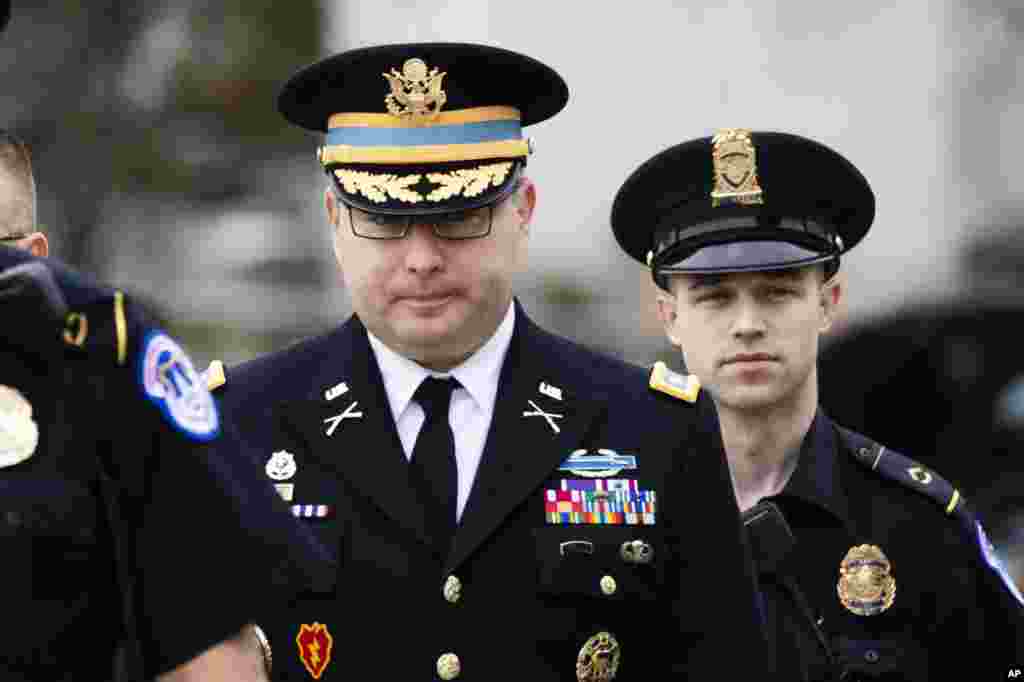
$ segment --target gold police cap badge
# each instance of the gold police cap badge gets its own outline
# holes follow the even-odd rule
[[[762,190],[758,183],[757,175],[756,152],[749,130],[734,128],[719,129],[712,138],[712,149],[714,172],[714,185],[711,195],[713,207],[738,204],[745,205],[763,204]]]
[[[888,609],[894,601],[896,586],[891,564],[880,548],[876,546],[865,544],[850,548],[840,565],[840,575],[837,587],[840,602],[852,613],[863,616],[877,615]]]
[[[446,93],[442,88],[442,82],[446,72],[438,72],[437,68],[430,69],[422,59],[412,58],[404,62],[401,73],[394,69],[389,73],[382,74],[391,86],[391,92],[384,98],[388,112],[395,116],[417,120],[428,121],[437,116],[447,99]]]
[[[37,425],[33,418],[33,408],[27,399],[18,391],[12,387],[0,384],[0,468],[12,466],[29,458],[35,451],[38,444],[39,434]]]
[[[588,639],[579,652],[576,665],[576,673],[578,682],[609,682],[614,679],[617,673],[621,656],[621,652],[617,639],[609,632],[599,632]]]

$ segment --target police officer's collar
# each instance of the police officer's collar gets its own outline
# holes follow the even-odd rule
[[[803,440],[796,468],[787,484],[780,495],[795,497],[807,503],[824,509],[848,527],[850,526],[849,504],[841,482],[838,461],[840,443],[830,420],[819,408],[809,429]]]

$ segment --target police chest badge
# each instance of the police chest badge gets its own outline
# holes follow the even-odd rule
[[[195,440],[208,441],[216,438],[219,433],[219,418],[217,408],[204,380],[195,369],[191,361],[180,345],[165,333],[153,330],[146,337],[142,346],[141,359],[139,364],[140,380],[146,395],[178,431]]]
[[[599,632],[588,639],[579,652],[576,665],[576,674],[578,682],[610,682],[615,678],[620,664],[621,650],[617,641],[613,634],[606,632]]]
[[[840,565],[840,574],[837,589],[840,601],[848,610],[857,615],[868,616],[880,614],[891,606],[895,598],[896,584],[892,572],[891,564],[880,548],[876,546],[865,544],[850,548]]]
[[[714,185],[711,195],[713,207],[741,204],[739,205],[763,204],[762,190],[758,183],[757,175],[756,154],[750,131],[743,129],[719,129],[712,138],[714,175]]]
[[[27,399],[18,391],[12,387],[0,384],[0,468],[13,466],[29,458],[34,453],[38,443],[39,434],[37,425],[33,418],[33,408]]]

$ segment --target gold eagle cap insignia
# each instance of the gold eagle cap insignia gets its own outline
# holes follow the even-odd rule
[[[386,109],[394,116],[427,122],[435,118],[447,100],[447,96],[441,85],[446,72],[439,72],[437,68],[430,69],[422,59],[412,58],[404,62],[401,73],[392,67],[391,72],[382,74],[389,84],[392,91],[385,98]]]
[[[845,608],[856,615],[869,616],[880,614],[886,610],[893,604],[896,590],[896,583],[892,571],[891,563],[878,546],[864,544],[850,548],[840,565],[840,575],[837,586],[839,599]]]
[[[713,207],[733,205],[748,205],[763,204],[763,192],[758,182],[756,152],[749,130],[735,128],[719,129],[712,138],[712,149],[714,172],[714,185],[711,195]]]

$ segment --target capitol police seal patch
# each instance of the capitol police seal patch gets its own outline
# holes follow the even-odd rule
[[[219,434],[219,418],[216,405],[203,380],[180,345],[166,334],[160,331],[152,331],[145,337],[140,360],[140,381],[146,395],[160,410],[175,428],[193,440],[210,441]]]

